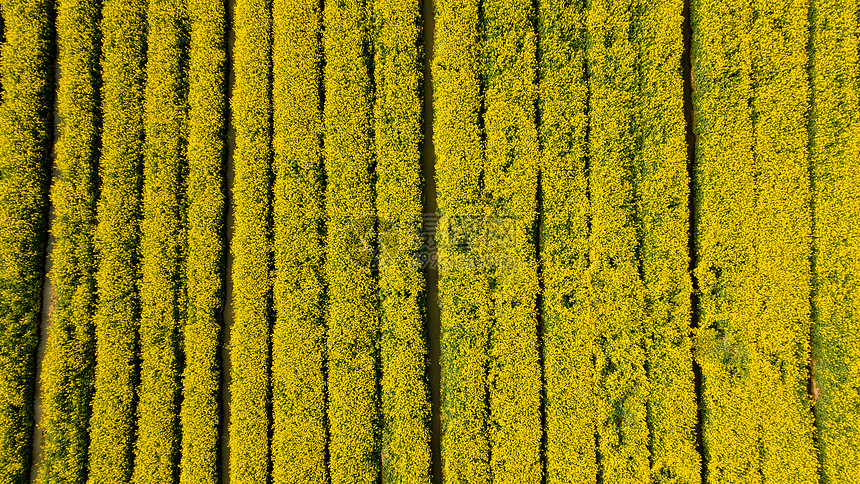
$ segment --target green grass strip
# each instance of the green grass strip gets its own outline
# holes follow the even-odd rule
[[[490,482],[487,386],[489,322],[490,312],[489,285],[480,257],[480,238],[484,209],[482,192],[483,150],[480,115],[482,105],[480,72],[481,68],[478,5],[477,0],[459,0],[435,4],[435,51],[433,65],[435,114],[434,127],[435,137],[437,198],[440,215],[437,230],[441,340],[441,417],[442,421],[441,452],[444,481],[449,484],[484,484]]]
[[[221,312],[223,289],[223,227],[224,187],[222,163],[224,134],[225,28],[225,8],[222,2],[206,0],[189,0],[187,4],[190,30],[188,79],[187,218],[188,225],[186,274],[187,280],[187,319],[183,334],[185,365],[182,376],[181,441],[180,484],[219,483],[218,455],[220,394],[219,383],[221,374],[218,349],[221,331]]]
[[[95,387],[90,425],[89,471],[88,482],[92,484],[113,484],[130,482],[132,472],[132,449],[134,434],[135,387],[137,383],[136,350],[139,311],[138,286],[140,280],[139,257],[142,170],[146,24],[144,3],[106,0],[102,12],[102,112],[103,120],[102,155],[100,168],[101,192],[98,207],[98,224],[96,234],[96,247],[99,263],[97,278],[99,299],[96,314],[96,354]]]
[[[486,131],[485,196],[490,206],[487,233],[487,256],[497,257],[488,272],[493,307],[488,353],[490,358],[488,376],[491,471],[494,483],[540,483],[542,478],[541,445],[542,433],[540,407],[542,383],[538,349],[536,300],[539,290],[535,244],[538,172],[540,157],[536,125],[537,73],[537,41],[534,6],[531,0],[486,0],[483,5],[483,66],[486,85],[484,126]]]
[[[54,237],[51,277],[54,299],[42,372],[43,417],[41,423],[43,438],[42,456],[39,466],[39,483],[85,483],[87,478],[87,450],[89,443],[90,402],[92,397],[95,349],[94,318],[96,298],[94,239],[96,223],[97,176],[100,122],[98,87],[101,83],[100,77],[98,36],[101,2],[97,0],[64,0],[57,3],[57,21],[60,77],[57,88],[58,113],[61,119],[55,148],[56,176],[50,191],[55,219],[51,228]]]
[[[234,320],[231,329],[230,477],[231,481],[239,484],[266,483],[270,468],[269,433],[271,423],[268,408],[270,396],[269,359],[271,273],[271,141],[272,117],[271,84],[272,13],[270,0],[239,0],[235,5],[233,22],[235,34],[233,58],[235,81],[231,103],[235,136],[233,193],[234,229],[231,249],[234,260],[232,271]]]
[[[187,245],[184,206],[183,179],[186,132],[186,113],[187,92],[182,63],[188,31],[186,11],[182,2],[174,0],[153,0],[148,3],[147,78],[145,97],[145,146],[141,250],[142,262],[140,343],[141,363],[141,382],[138,388],[137,431],[133,479],[137,483],[172,482],[177,470],[179,443],[179,409],[177,403],[180,377],[179,340],[185,317],[184,257]]]
[[[589,38],[587,51],[590,89],[589,185],[592,208],[590,251],[590,277],[591,300],[589,311],[596,333],[595,356],[597,379],[596,419],[598,463],[603,482],[646,481],[649,476],[649,438],[646,407],[650,389],[645,367],[646,359],[644,317],[644,290],[639,264],[637,185],[640,175],[640,155],[638,151],[639,88],[636,3],[623,0],[593,0],[589,5],[587,24]]]
[[[818,462],[810,400],[807,390],[809,378],[811,317],[810,312],[811,275],[810,260],[811,230],[810,185],[807,124],[810,92],[808,73],[809,0],[783,0],[774,3],[757,0],[752,4],[755,9],[753,31],[756,37],[753,61],[755,96],[753,103],[756,147],[755,151],[758,197],[756,211],[758,222],[756,255],[763,296],[757,314],[758,345],[761,370],[759,388],[767,388],[767,392],[759,392],[762,430],[761,453],[761,474],[764,482],[819,483]]]
[[[429,484],[431,480],[429,428],[430,410],[426,377],[427,350],[424,329],[425,284],[418,252],[422,247],[421,223],[422,201],[421,183],[422,101],[420,90],[422,86],[421,2],[414,0],[377,0],[374,4],[375,36],[375,68],[376,92],[375,115],[378,232],[379,236],[379,283],[380,287],[382,444],[381,451],[383,482],[388,483]]]
[[[379,479],[379,409],[377,381],[379,318],[377,304],[377,281],[371,270],[374,240],[373,141],[373,87],[371,83],[371,7],[363,0],[346,0],[342,2],[327,4],[324,15],[325,81],[325,157],[327,184],[325,205],[329,224],[327,237],[328,255],[325,264],[325,274],[329,289],[328,323],[329,455],[329,470],[333,484],[368,484]]]
[[[809,400],[806,391],[810,315],[809,300],[810,283],[809,256],[810,236],[806,114],[808,110],[808,87],[806,79],[807,5],[797,1],[775,5],[704,2],[693,4],[693,43],[694,101],[696,110],[698,203],[700,216],[697,226],[701,312],[696,353],[702,369],[704,442],[709,482],[812,482],[818,479]]]
[[[321,9],[319,0],[274,0],[274,76],[273,80],[274,126],[274,245],[276,275],[274,289],[276,319],[273,334],[273,358],[272,379],[274,432],[272,445],[273,483],[324,484],[327,480],[326,457],[326,412],[324,299],[325,217],[323,194],[322,136],[323,132],[320,97],[322,48],[321,35]]]
[[[691,284],[688,249],[689,231],[689,179],[687,167],[682,79],[680,69],[683,50],[683,0],[660,0],[640,4],[638,23],[640,130],[639,220],[641,235],[641,266],[647,312],[645,316],[650,394],[647,407],[650,442],[651,482],[699,482],[701,474],[701,458],[696,448],[695,427],[698,419],[693,370],[690,331],[691,308],[690,304]]]
[[[2,90],[0,109],[0,334],[4,335],[0,347],[0,483],[22,483],[28,481],[33,417],[32,399],[35,376],[35,354],[38,338],[40,300],[43,269],[43,243],[45,239],[49,168],[47,153],[49,107],[49,91],[51,40],[50,18],[51,4],[41,0],[6,0],[0,6],[4,25],[3,42],[0,48],[0,83]]]
[[[585,59],[586,40],[585,23],[586,1],[543,0],[539,3],[540,67],[539,117],[540,125],[542,204],[542,227],[540,243],[543,285],[543,329],[542,340],[544,353],[546,457],[546,483],[595,482],[597,477],[597,459],[595,445],[595,411],[594,332],[588,316],[589,292],[588,284],[590,203],[588,198],[587,111],[588,90]]]
[[[812,343],[815,411],[821,467],[821,483],[826,484],[847,484],[855,481],[860,472],[860,407],[856,406],[860,385],[860,333],[857,328],[860,317],[860,253],[856,250],[860,245],[860,104],[860,10],[856,1],[832,0],[813,0],[811,51],[812,106],[809,125],[813,182],[814,232],[813,260],[814,274]]]

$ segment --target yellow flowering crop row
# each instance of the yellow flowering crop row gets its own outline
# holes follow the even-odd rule
[[[438,208],[441,216],[437,228],[439,268],[439,295],[441,326],[441,414],[442,424],[441,447],[442,466],[445,482],[452,484],[468,483],[485,484],[490,482],[487,391],[488,347],[491,308],[488,279],[480,265],[479,244],[481,229],[484,207],[481,181],[484,163],[480,113],[482,107],[478,0],[457,0],[435,3],[435,53],[432,65],[434,80],[436,175]]]
[[[40,316],[40,293],[43,271],[43,248],[48,187],[47,143],[48,139],[50,55],[49,3],[41,0],[8,0],[0,5],[4,40],[0,50],[0,84],[3,90],[0,105],[0,232],[0,334],[4,335],[0,349],[0,483],[23,483],[29,480],[30,439],[33,416],[32,399],[36,349]]]
[[[185,297],[182,270],[186,246],[183,182],[186,130],[186,92],[182,60],[187,34],[187,18],[184,2],[177,0],[151,0],[147,7],[147,61],[146,65],[144,173],[141,248],[142,279],[140,293],[142,307],[139,334],[141,360],[133,479],[136,484],[172,482],[176,469],[179,446],[177,397],[179,393],[179,336],[185,320]]]
[[[220,364],[217,360],[221,329],[222,271],[222,230],[224,201],[222,167],[224,131],[225,29],[224,3],[217,0],[187,0],[190,34],[188,75],[187,218],[188,227],[186,272],[187,284],[187,319],[183,333],[185,365],[182,376],[181,443],[180,484],[218,483],[219,479],[218,465]]]
[[[370,78],[372,41],[371,36],[371,7],[363,0],[348,0],[327,4],[324,13],[325,83],[325,166],[327,178],[326,207],[328,226],[325,274],[329,289],[327,346],[328,374],[329,470],[332,484],[367,484],[378,481],[379,473],[379,425],[377,384],[378,334],[377,281],[372,273],[374,236],[373,151],[373,91]]]
[[[424,280],[418,257],[422,246],[419,215],[422,211],[420,175],[422,88],[420,2],[416,0],[378,0],[374,2],[375,66],[376,93],[375,106],[376,176],[379,257],[381,392],[381,469],[385,483],[430,484],[429,418],[430,412],[426,379],[426,347],[424,334]]]
[[[812,108],[810,118],[814,249],[813,256],[814,279],[813,306],[813,391],[821,469],[821,482],[828,484],[847,484],[855,481],[860,473],[860,409],[857,405],[857,389],[860,385],[860,289],[857,283],[860,272],[860,129],[860,34],[860,7],[856,1],[831,0],[813,0],[811,50]]]
[[[691,283],[688,248],[689,232],[689,184],[683,99],[683,81],[680,70],[683,49],[682,0],[661,0],[640,3],[637,40],[639,55],[640,151],[640,176],[638,182],[641,272],[644,284],[647,359],[650,390],[647,407],[648,413],[651,482],[699,482],[701,474],[701,458],[696,448],[695,426],[698,421],[692,361],[691,320]]]
[[[546,483],[595,482],[597,475],[597,458],[595,448],[595,374],[592,360],[594,336],[588,314],[589,292],[586,275],[588,270],[590,204],[588,199],[587,114],[588,87],[586,75],[586,41],[585,18],[587,11],[586,1],[544,0],[539,2],[540,68],[539,112],[540,116],[542,227],[540,244],[543,285],[543,333],[545,430],[546,434]]]
[[[757,2],[746,4],[716,0],[693,2],[693,65],[697,144],[696,173],[699,216],[697,231],[699,264],[695,272],[700,282],[701,304],[696,353],[702,369],[703,435],[709,482],[818,482],[809,399],[806,392],[810,314],[809,302],[810,280],[809,257],[810,235],[806,117],[809,91],[805,72],[808,3],[797,0],[787,0],[775,6]]]
[[[647,409],[649,390],[646,368],[643,286],[639,271],[638,238],[637,184],[640,176],[640,152],[636,149],[640,117],[639,112],[637,28],[636,3],[629,0],[595,0],[590,3],[586,22],[588,39],[587,57],[590,89],[589,170],[589,192],[591,205],[590,264],[589,270],[590,300],[588,310],[595,333],[594,353],[596,381],[595,409],[598,462],[604,482],[646,481],[649,474]]]
[[[768,392],[761,392],[761,473],[765,482],[819,483],[817,450],[814,444],[813,417],[807,388],[809,380],[811,318],[810,314],[811,272],[810,264],[811,226],[808,117],[810,90],[808,74],[809,0],[782,0],[776,3],[759,0],[752,3],[755,10],[752,30],[755,34],[753,69],[755,92],[752,108],[755,131],[755,154],[758,228],[756,254],[762,298],[756,322],[761,363],[759,388],[767,388]]]
[[[239,0],[235,6],[233,23],[235,32],[234,63],[235,83],[231,104],[235,134],[233,198],[234,228],[231,250],[234,258],[232,272],[234,321],[231,330],[231,379],[230,466],[231,482],[246,484],[266,482],[269,466],[269,412],[267,408],[270,396],[269,377],[269,323],[271,279],[270,179],[272,106],[270,85],[272,32],[271,2],[267,0]]]
[[[54,238],[51,277],[55,297],[41,375],[43,411],[41,426],[43,434],[42,457],[39,466],[39,482],[46,484],[54,483],[85,484],[87,476],[87,450],[89,439],[90,400],[92,396],[95,347],[93,319],[96,299],[94,240],[96,216],[99,121],[97,89],[100,83],[98,46],[100,0],[64,0],[57,3],[57,21],[60,76],[57,89],[58,113],[61,119],[55,150],[57,175],[52,185],[51,194],[55,217],[52,228]]]
[[[100,161],[101,193],[97,211],[99,220],[95,243],[99,264],[97,275],[98,301],[95,320],[96,352],[95,384],[90,425],[89,469],[88,482],[92,484],[112,484],[129,482],[132,475],[135,387],[137,383],[136,347],[139,311],[138,286],[140,278],[139,261],[142,167],[146,26],[146,10],[142,2],[105,0],[102,11],[102,156]]]
[[[754,254],[756,226],[755,211],[754,128],[747,101],[753,97],[751,39],[751,10],[748,5],[712,0],[699,0],[693,4],[691,20],[694,32],[692,53],[697,144],[696,157],[696,202],[698,206],[696,241],[699,261],[696,273],[700,290],[700,318],[696,344],[696,358],[702,370],[702,427],[709,482],[753,482],[759,475],[759,445],[761,430],[755,414],[758,406],[755,358],[755,335],[750,323],[756,314],[755,293],[756,268]]]
[[[485,261],[498,260],[487,267],[492,307],[488,354],[490,467],[493,483],[540,483],[542,478],[541,443],[542,436],[540,406],[542,384],[538,347],[536,306],[539,289],[535,248],[538,173],[540,156],[536,125],[537,75],[537,35],[534,24],[535,11],[531,0],[484,0],[483,5],[483,30],[484,127],[486,139],[483,189],[490,224],[483,256]]]
[[[274,176],[274,262],[275,266],[274,295],[276,319],[273,332],[272,391],[273,404],[272,481],[277,484],[295,483],[324,484],[327,480],[326,455],[326,415],[324,291],[324,225],[322,145],[322,118],[320,96],[322,51],[320,2],[316,0],[274,0],[273,31]]]

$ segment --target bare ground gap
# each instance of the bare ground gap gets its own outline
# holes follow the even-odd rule
[[[534,224],[534,241],[538,287],[538,292],[535,300],[538,362],[540,373],[541,387],[539,405],[539,409],[541,432],[541,439],[539,449],[541,472],[541,484],[547,484],[547,441],[546,396],[546,379],[544,345],[544,322],[543,305],[544,279],[542,275],[543,267],[543,259],[541,255],[541,247],[543,223],[543,189],[542,185],[543,171],[539,156],[536,190],[536,211],[537,217]],[[541,46],[540,11],[540,0],[532,0],[532,25],[535,38],[535,45],[536,65],[540,65]],[[542,123],[542,115],[539,96],[535,96],[534,105],[535,126],[539,130]],[[534,80],[537,92],[540,93],[541,75],[541,68],[536,68]],[[537,139],[539,153],[543,152],[541,144],[540,135]]]
[[[431,467],[432,480],[434,484],[442,484],[441,439],[442,428],[441,415],[441,369],[440,365],[441,343],[441,331],[438,285],[438,272],[435,262],[437,258],[435,245],[430,238],[434,236],[437,208],[435,173],[435,151],[433,141],[433,120],[434,116],[433,95],[432,61],[434,54],[435,22],[434,12],[435,0],[422,0],[422,23],[423,65],[424,69],[423,82],[423,112],[422,121],[423,137],[421,151],[422,192],[424,216],[423,218],[425,246],[428,251],[426,261],[424,265],[426,326],[425,331],[428,355],[428,376],[431,410],[430,433]]]
[[[34,379],[29,383],[30,399],[32,403],[31,425],[30,460],[24,464],[29,470],[29,482],[33,483],[37,482],[42,456],[41,448],[42,444],[41,422],[43,414],[43,404],[41,396],[41,376],[51,318],[54,291],[49,275],[52,268],[52,255],[54,244],[53,232],[54,209],[50,194],[52,183],[56,176],[56,144],[60,122],[56,87],[60,78],[60,73],[57,31],[54,27],[51,31],[51,40],[48,54],[51,71],[48,81],[46,97],[52,110],[47,121],[48,134],[45,141],[45,158],[43,169],[46,175],[44,197],[45,217],[41,242],[40,266],[43,270],[39,292],[39,301],[37,309],[40,316],[38,321],[36,351],[31,357]],[[52,2],[48,7],[49,25],[56,26],[56,6]],[[0,18],[0,40],[5,43],[5,23]]]
[[[235,0],[226,0],[225,5],[224,21],[225,31],[224,103],[225,133],[223,163],[224,202],[222,256],[224,262],[223,273],[223,288],[221,343],[219,347],[220,367],[221,371],[219,389],[220,403],[218,429],[219,433],[218,452],[218,472],[221,484],[229,484],[230,480],[229,449],[229,426],[231,415],[230,373],[232,368],[230,354],[231,330],[233,320],[232,299],[232,260],[231,247],[233,232],[233,199],[231,190],[234,175],[233,160],[235,145],[235,131],[232,124],[231,96],[235,79],[233,67],[233,53],[235,38],[233,26],[233,15]]]
[[[375,401],[380,403],[375,410],[374,417],[378,423],[374,433],[374,448],[380,463],[375,481],[379,484],[385,483],[385,469],[382,463],[384,412],[382,404],[383,398],[383,368],[381,343],[382,339],[382,327],[378,324],[375,330],[375,337],[379,343],[373,348],[374,374],[375,383],[374,387]],[[379,161],[377,156],[372,156],[368,174],[372,202],[370,248],[371,254],[369,270],[377,292],[381,298],[380,283],[380,261],[382,244],[379,237],[380,222],[377,207],[378,186],[379,178],[377,171]],[[366,37],[363,42],[362,48],[369,85],[370,103],[370,120],[375,120],[378,87],[376,81],[376,57],[377,53],[376,42]],[[366,28],[373,38],[377,35],[374,24],[373,12],[368,14],[364,19],[370,26]],[[369,136],[372,146],[376,144],[377,131],[375,122],[371,122],[369,129]],[[364,5],[368,10],[372,10],[372,1],[365,0]],[[377,307],[381,311],[381,304]]]
[[[809,106],[808,139],[807,143],[810,211],[810,252],[809,259],[811,290],[809,295],[810,303],[810,314],[812,327],[808,336],[809,358],[806,369],[807,373],[807,392],[811,407],[811,415],[813,430],[812,436],[815,449],[819,449],[817,453],[820,473],[823,477],[822,471],[824,464],[819,442],[819,424],[817,410],[818,389],[814,374],[816,349],[816,324],[819,318],[815,303],[816,289],[818,285],[817,276],[817,261],[818,241],[815,235],[815,229],[817,222],[817,212],[816,195],[817,187],[815,175],[813,154],[814,140],[814,128],[811,120],[816,106],[816,98],[812,81],[812,75],[816,51],[814,39],[818,13],[814,3],[810,2],[808,13],[808,61],[806,70],[811,93]]]
[[[697,192],[698,187],[695,162],[697,138],[695,132],[695,115],[693,101],[692,42],[691,0],[685,0],[683,11],[683,37],[684,51],[682,59],[684,112],[686,132],[688,182],[689,182],[688,199],[689,220],[688,225],[688,237],[689,271],[692,283],[690,332],[695,345],[695,331],[699,326],[699,285],[695,274],[695,270],[699,263],[696,243],[696,234],[698,217]],[[694,357],[692,361],[697,414],[695,429],[696,448],[699,453],[701,462],[700,475],[701,482],[707,482],[707,462],[704,448],[703,401],[702,370]]]
[[[320,123],[322,124],[326,100],[325,85],[325,76],[327,61],[324,45],[324,16],[326,0],[318,0],[318,11],[316,40],[319,55],[318,78],[318,110]],[[322,372],[324,409],[323,414],[324,444],[324,454],[323,458],[325,471],[327,476],[331,460],[330,445],[330,424],[328,411],[330,404],[328,384],[329,380],[329,365],[327,342],[323,340]],[[318,141],[319,145],[320,193],[326,194],[328,183],[327,172],[324,165],[324,161],[322,157],[326,147],[326,141],[324,133],[320,133]],[[328,240],[328,228],[325,222],[321,222],[318,228],[319,240],[324,241]],[[322,296],[324,300],[328,300],[329,290],[327,283],[324,283]],[[320,315],[320,323],[327,334],[327,328],[324,316]],[[325,267],[325,258],[329,257],[324,247],[322,266]],[[320,207],[325,209],[323,200]]]

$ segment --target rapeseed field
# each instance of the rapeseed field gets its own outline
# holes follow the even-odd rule
[[[860,2],[846,0],[0,0],[0,484],[568,484],[852,484],[860,482]]]

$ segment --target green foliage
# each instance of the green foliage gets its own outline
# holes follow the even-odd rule
[[[105,0],[102,11],[102,153],[100,169],[101,193],[97,209],[98,219],[95,243],[98,260],[97,284],[99,297],[95,320],[96,350],[95,386],[90,423],[89,471],[88,480],[90,484],[116,484],[129,482],[132,474],[132,455],[135,390],[138,378],[136,364],[136,347],[139,311],[138,284],[140,279],[139,264],[143,135],[146,23],[144,3],[112,0]]]
[[[0,483],[23,483],[29,480],[30,445],[32,426],[32,401],[35,359],[40,313],[40,296],[43,271],[43,247],[48,187],[47,143],[48,139],[50,51],[49,3],[41,0],[11,0],[2,2],[3,35],[4,41],[0,49],[0,81],[2,85],[2,98],[0,106],[0,333],[3,339],[0,343]]]
[[[482,104],[478,4],[476,0],[436,2],[435,25],[435,54],[433,59],[437,201],[440,217],[437,229],[439,268],[439,295],[441,326],[441,413],[442,425],[441,446],[442,466],[445,482],[452,484],[466,483],[485,484],[490,482],[487,392],[488,346],[491,304],[488,279],[481,268],[478,243],[481,225],[473,219],[483,219],[484,208],[482,196],[483,146],[479,116]]]
[[[683,49],[682,0],[661,0],[639,3],[638,33],[640,126],[639,130],[640,170],[638,189],[641,271],[644,284],[646,339],[650,393],[647,404],[651,474],[650,481],[657,483],[698,483],[701,478],[701,457],[696,448],[695,428],[697,419],[690,332],[691,308],[690,304],[691,284],[688,249],[689,231],[688,195],[689,191],[683,98],[683,81],[680,70]]]
[[[317,0],[274,0],[273,92],[274,114],[274,261],[276,272],[274,291],[276,319],[273,334],[272,389],[274,430],[272,443],[273,483],[327,483],[326,450],[325,322],[324,309],[325,212],[323,203],[322,122],[320,91],[322,76],[321,8]]]
[[[371,24],[369,7],[364,0],[346,0],[327,4],[324,15],[325,81],[325,157],[327,181],[326,199],[328,256],[325,262],[325,274],[329,289],[329,304],[327,310],[328,336],[327,343],[328,361],[329,470],[333,484],[369,484],[379,478],[379,419],[376,375],[379,322],[377,303],[377,282],[371,271],[373,234],[374,199],[372,174],[373,160],[373,91],[370,79]]]
[[[226,55],[224,42],[225,14],[223,2],[208,0],[189,0],[187,4],[190,32],[188,77],[187,216],[187,259],[185,271],[187,282],[187,320],[182,336],[185,353],[185,367],[182,374],[181,445],[180,484],[218,483],[219,393],[220,366],[218,360],[218,347],[220,339],[223,277],[222,262],[222,230],[224,202],[222,164],[224,133],[224,88]]]
[[[180,369],[179,352],[179,339],[185,316],[184,256],[186,251],[186,238],[184,197],[187,99],[186,81],[182,57],[187,43],[187,17],[184,2],[176,0],[149,0],[147,15],[148,48],[146,70],[147,78],[145,96],[145,138],[142,235],[141,239],[142,275],[140,294],[142,308],[139,335],[141,362],[137,427],[133,480],[137,484],[172,482],[177,470],[179,409],[178,405]]]
[[[85,483],[87,476],[87,449],[89,442],[90,401],[92,397],[95,349],[94,318],[96,295],[94,243],[97,191],[95,183],[98,163],[99,118],[98,105],[100,35],[98,22],[101,4],[98,0],[58,1],[57,21],[60,75],[57,88],[58,114],[60,118],[55,153],[57,175],[52,185],[51,196],[54,212],[51,280],[54,291],[54,300],[42,373],[43,443],[39,472],[39,483]]]
[[[485,0],[483,4],[483,45],[482,58],[485,87],[484,114],[485,137],[484,199],[493,224],[484,250],[498,259],[498,263],[486,267],[492,305],[488,353],[490,362],[488,366],[490,465],[494,483],[540,483],[543,473],[540,452],[542,434],[540,407],[542,384],[538,349],[536,299],[539,291],[534,229],[536,225],[538,172],[540,157],[536,127],[537,73],[535,15],[532,0]]]
[[[587,312],[589,293],[587,281],[589,242],[590,203],[588,197],[587,146],[587,103],[585,2],[568,2],[564,0],[543,0],[539,3],[540,67],[540,89],[539,96],[542,200],[541,267],[543,282],[543,305],[544,402],[546,417],[546,484],[597,481],[597,457],[595,449],[595,373],[592,361],[594,334]]]
[[[812,106],[810,118],[813,216],[813,269],[813,388],[821,467],[821,483],[826,484],[845,484],[855,481],[860,473],[860,413],[857,390],[860,386],[860,288],[857,281],[860,276],[860,194],[860,82],[860,10],[857,2],[836,0],[812,0],[811,74]]]
[[[806,392],[810,317],[810,218],[806,120],[808,97],[806,45],[808,3],[796,0],[786,0],[776,5],[757,2],[745,5],[704,0],[693,4],[695,94],[699,217],[697,239],[700,262],[696,269],[701,291],[701,315],[696,352],[703,374],[704,438],[709,482],[818,482],[810,402]]]
[[[271,263],[271,142],[272,110],[270,77],[271,73],[272,22],[271,3],[267,0],[240,0],[235,5],[233,26],[235,33],[234,62],[235,83],[231,104],[235,134],[233,198],[234,230],[231,248],[233,259],[232,277],[234,318],[231,330],[231,376],[230,469],[231,481],[240,484],[255,484],[266,482],[269,466],[269,438],[270,420],[268,406],[270,396],[269,369],[269,320],[271,285],[270,267]]]
[[[426,377],[426,348],[424,332],[424,280],[418,256],[422,245],[419,215],[422,211],[420,166],[421,146],[422,73],[420,40],[421,30],[420,2],[416,0],[379,0],[374,3],[375,37],[375,76],[376,84],[375,116],[377,195],[376,202],[378,218],[381,347],[382,473],[385,483],[430,484],[429,405]]]

